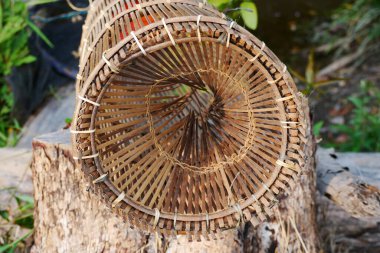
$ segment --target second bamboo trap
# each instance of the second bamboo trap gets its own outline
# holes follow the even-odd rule
[[[296,88],[286,68],[266,46],[254,36],[207,4],[197,1],[104,1],[92,2],[84,29],[81,46],[81,59],[77,85],[77,105],[72,127],[74,149],[93,190],[102,197],[111,208],[131,224],[150,231],[157,231],[167,234],[185,233],[196,236],[212,234],[248,221],[258,224],[271,214],[271,209],[277,200],[277,196],[291,187],[304,165],[305,121]]]

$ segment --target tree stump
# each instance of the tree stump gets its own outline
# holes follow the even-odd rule
[[[132,252],[143,251],[153,252],[158,248],[160,252],[169,249],[173,252],[189,252],[190,248],[197,252],[238,252],[242,247],[238,240],[236,231],[228,231],[223,234],[223,244],[219,241],[197,242],[190,244],[183,238],[179,238],[178,242],[157,243],[154,235],[146,234],[136,229],[131,228],[105,206],[103,202],[87,189],[88,184],[79,168],[79,164],[73,160],[71,151],[70,136],[69,131],[63,131],[42,136],[35,139],[33,143],[33,157],[32,166],[35,206],[35,228],[33,252],[39,253],[46,252],[60,252],[64,253],[75,252]]]
[[[34,252],[134,252],[140,250],[150,252],[157,251],[180,252],[248,252],[279,252],[318,252],[318,240],[316,228],[315,197],[316,184],[315,179],[314,149],[309,122],[305,138],[309,140],[309,147],[307,151],[308,160],[299,181],[295,186],[289,197],[281,202],[275,209],[274,218],[261,224],[255,228],[249,224],[235,230],[228,230],[217,236],[218,240],[188,242],[186,236],[179,236],[175,239],[157,239],[155,234],[150,235],[136,229],[131,228],[120,218],[115,216],[101,200],[88,190],[88,183],[79,167],[72,157],[69,132],[65,131],[49,134],[36,138],[33,143],[33,158],[32,165],[35,205],[35,241]]]
[[[86,191],[87,186],[80,170],[75,169],[76,165],[71,155],[69,142],[70,138],[68,131],[64,131],[46,135],[34,140],[33,145],[33,157],[32,166],[35,206],[35,241],[34,252],[111,252],[117,249],[122,250],[128,249],[135,251],[144,246],[145,240],[143,233],[129,229],[116,218],[109,214],[106,208],[96,198],[90,197],[90,192]]]

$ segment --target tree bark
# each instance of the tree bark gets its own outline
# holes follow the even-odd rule
[[[33,157],[32,166],[35,206],[35,232],[34,236],[35,242],[33,252],[113,252],[117,249],[121,251],[128,249],[132,251],[137,251],[146,244],[146,239],[142,233],[128,228],[109,212],[95,195],[90,196],[90,192],[86,191],[87,184],[80,170],[75,168],[76,164],[72,158],[69,142],[70,138],[68,131],[41,136],[33,141]]]
[[[291,193],[274,210],[274,218],[255,227],[251,224],[246,224],[240,229],[226,231],[219,235],[217,240],[194,242],[188,242],[186,237],[180,235],[175,239],[159,239],[154,235],[150,235],[128,227],[120,218],[115,216],[95,195],[85,190],[88,184],[78,166],[72,157],[68,131],[50,134],[35,139],[33,143],[33,158],[32,165],[35,205],[35,241],[34,252],[131,252],[140,251],[153,252],[157,251],[168,252],[309,252],[317,252],[319,248],[317,233],[315,199],[316,183],[314,157],[314,142],[311,134],[309,122],[306,122],[308,129],[305,137],[308,141],[306,152],[308,159],[302,174]]]
[[[324,248],[324,252],[328,253],[341,252],[350,252],[354,253],[359,252],[372,253],[376,253],[380,252],[380,216],[376,217],[362,218],[364,217],[356,218],[348,213],[342,208],[331,202],[331,200],[319,194],[317,198],[318,214],[318,229]]]
[[[367,183],[361,175],[357,176],[351,173],[349,166],[342,166],[339,162],[340,158],[335,153],[333,149],[321,149],[317,152],[318,166],[318,191],[323,195],[330,199],[339,206],[349,213],[354,217],[380,217],[380,190],[374,185]],[[354,164],[354,158],[351,156],[351,164]]]

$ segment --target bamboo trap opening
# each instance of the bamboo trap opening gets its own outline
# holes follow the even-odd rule
[[[277,203],[280,195],[292,188],[307,158],[302,151],[305,143],[304,114],[300,109],[299,94],[284,64],[258,39],[202,1],[99,1],[92,2],[84,29],[81,46],[81,58],[77,84],[77,105],[72,125],[73,146],[93,191],[101,196],[114,212],[120,215],[133,226],[170,235],[185,233],[191,237],[208,239],[221,230],[233,228],[247,220],[257,225],[272,214],[271,208]]]

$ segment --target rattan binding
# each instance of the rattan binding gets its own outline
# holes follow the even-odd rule
[[[193,238],[213,238],[218,231],[235,227],[246,220],[258,224],[271,216],[271,209],[278,200],[280,195],[292,188],[304,165],[305,121],[296,87],[285,66],[261,41],[203,1],[189,0],[133,1],[125,0],[95,0],[91,4],[84,28],[81,44],[80,68],[77,81],[77,104],[72,125],[72,138],[74,150],[93,191],[104,199],[115,213],[119,214],[130,224],[148,231],[156,231],[167,235],[186,234]]]

